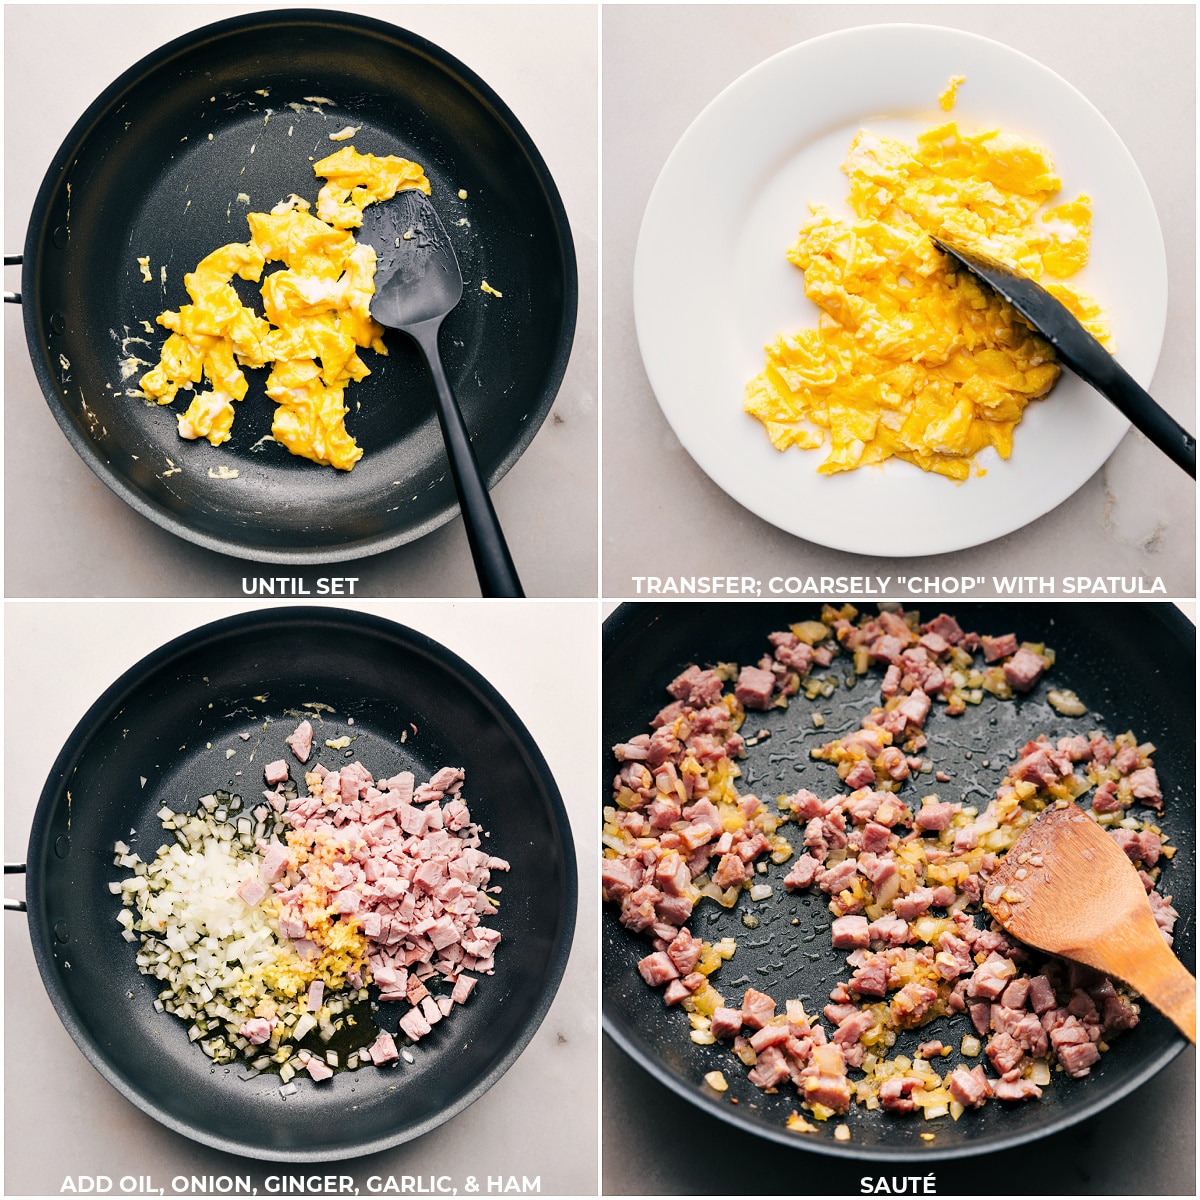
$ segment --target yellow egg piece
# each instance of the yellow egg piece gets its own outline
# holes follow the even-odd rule
[[[144,394],[164,405],[207,379],[212,390],[195,394],[186,411],[177,417],[179,436],[218,445],[230,439],[236,403],[244,398],[249,387],[242,368],[273,365],[265,392],[277,404],[271,432],[291,453],[342,470],[351,470],[363,453],[345,427],[344,388],[371,373],[357,352],[360,348],[386,355],[382,328],[369,316],[377,258],[373,247],[357,243],[351,230],[361,225],[363,208],[408,187],[431,192],[421,166],[395,156],[362,155],[349,145],[314,165],[315,176],[327,180],[318,193],[315,216],[308,201],[294,194],[268,213],[248,213],[249,240],[215,249],[183,280],[192,303],[158,315],[158,323],[171,332],[162,349],[159,363],[139,380]],[[231,281],[234,276],[260,283],[264,317],[244,306]],[[268,263],[282,267],[265,272]]]
[[[760,420],[776,449],[828,447],[818,472],[835,473],[896,458],[959,481],[970,476],[976,455],[990,446],[1004,459],[1012,453],[1013,432],[1028,402],[1048,394],[1060,373],[1052,349],[1003,302],[934,247],[931,235],[958,241],[1041,281],[1106,345],[1109,332],[1100,306],[1063,281],[1087,265],[1092,206],[1087,195],[1047,208],[1062,186],[1046,149],[998,128],[965,133],[952,121],[922,132],[914,145],[861,130],[841,168],[848,179],[852,218],[844,219],[815,204],[786,257],[804,273],[805,294],[822,310],[817,328],[779,335],[766,349],[766,369],[747,384],[744,411]],[[962,78],[955,77],[943,97],[949,107]]]

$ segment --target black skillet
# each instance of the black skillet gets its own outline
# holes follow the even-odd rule
[[[420,537],[451,519],[459,511],[425,369],[409,339],[388,333],[389,357],[363,352],[373,375],[347,390],[348,426],[365,453],[351,473],[319,466],[267,441],[274,405],[263,393],[266,370],[248,372],[251,390],[238,411],[231,441],[218,448],[178,438],[175,419],[188,394],[166,410],[127,393],[147,365],[123,382],[120,363],[131,354],[154,363],[167,331],[140,324],[187,301],[182,276],[217,246],[247,239],[246,211],[268,209],[292,192],[316,200],[312,162],[350,143],[363,153],[398,154],[423,164],[467,281],[463,300],[445,322],[441,350],[487,484],[493,487],[523,453],[549,411],[567,365],[576,316],[577,276],[567,216],[546,165],[515,116],[485,82],[445,51],[417,35],[374,19],[331,11],[279,10],[234,17],[173,40],[126,71],[83,114],[55,156],[34,203],[23,256],[22,295],[27,342],[41,388],[66,437],[104,482],[143,515],[182,537],[222,553],[275,563],[324,563],[377,553]],[[262,310],[256,285],[235,281],[244,301]],[[154,283],[145,284],[136,259],[148,255]],[[361,126],[351,141],[329,141],[329,134]],[[500,300],[480,290],[484,279],[504,295]],[[239,471],[237,479],[221,478],[221,466]]]
[[[405,627],[372,616],[334,609],[286,608],[241,615],[200,628],[169,643],[127,671],[91,706],[58,756],[38,803],[29,840],[26,891],[31,942],[45,987],[64,1025],[91,1063],[126,1097],[169,1128],[227,1152],[280,1161],[330,1161],[379,1151],[429,1132],[477,1099],[513,1064],[547,1013],[566,963],[574,927],[578,883],[567,815],[547,764],[514,711],[474,669],[439,644]],[[149,859],[167,838],[154,814],[164,801],[176,809],[221,786],[253,800],[261,790],[264,763],[291,755],[283,741],[308,701],[333,706],[315,720],[314,759],[334,768],[348,756],[323,744],[346,733],[355,738],[348,751],[379,777],[408,768],[421,780],[442,765],[463,766],[471,814],[491,833],[486,848],[511,862],[511,872],[493,877],[503,888],[494,925],[502,934],[494,976],[481,978],[472,997],[411,1050],[415,1063],[343,1073],[318,1086],[302,1078],[296,1094],[283,1101],[276,1074],[240,1079],[241,1069],[216,1068],[187,1037],[185,1022],[152,1009],[158,986],[135,969],[136,945],[122,941],[116,919],[120,905],[106,885],[128,873],[113,865],[113,842],[122,838]],[[391,1032],[408,1005],[382,1004],[375,1020]]]
[[[1130,729],[1159,748],[1155,760],[1166,800],[1161,825],[1179,850],[1165,871],[1166,889],[1180,913],[1174,948],[1191,971],[1195,962],[1195,820],[1192,787],[1195,770],[1195,631],[1173,606],[1125,604],[943,604],[921,610],[927,618],[945,608],[967,629],[996,634],[1015,631],[1020,641],[1044,641],[1058,652],[1056,666],[1030,696],[1008,703],[991,699],[953,720],[935,705],[927,730],[931,747],[924,753],[953,776],[944,786],[926,775],[900,792],[909,799],[931,793],[984,806],[1020,744],[1040,731],[1056,736],[1100,727],[1111,735]],[[1088,1077],[1075,1081],[1056,1073],[1041,1102],[1015,1106],[992,1103],[955,1121],[872,1113],[854,1105],[847,1119],[852,1141],[836,1142],[828,1124],[819,1135],[800,1136],[784,1128],[800,1099],[790,1085],[769,1096],[749,1083],[744,1069],[726,1048],[693,1045],[684,1014],[663,1008],[661,992],[646,987],[635,969],[649,944],[621,928],[612,905],[603,906],[603,1007],[605,1031],[652,1076],[712,1115],[750,1132],[803,1150],[874,1160],[953,1158],[1003,1149],[1058,1131],[1095,1113],[1153,1076],[1187,1044],[1167,1020],[1145,1007],[1138,1028],[1115,1040]],[[671,699],[663,688],[687,663],[756,663],[768,646],[767,633],[819,614],[819,604],[676,604],[622,606],[605,622],[603,680],[604,803],[610,803],[611,746],[649,728],[649,718]],[[744,894],[732,911],[704,901],[689,928],[706,940],[735,936],[739,949],[713,980],[728,1001],[752,985],[782,1000],[801,997],[808,1013],[822,1009],[836,980],[846,977],[845,953],[832,950],[825,896],[786,892],[781,885],[787,864],[760,878],[776,888],[772,899],[754,905]],[[772,730],[772,737],[749,751],[738,788],[771,802],[804,786],[825,798],[842,790],[832,767],[809,760],[808,750],[853,727],[879,699],[879,675],[873,672],[852,690],[841,687],[828,699],[794,701],[788,712],[751,713],[742,733]],[[955,1049],[950,1058],[934,1060],[940,1074],[959,1062],[961,1037],[972,1030],[966,1018],[937,1021],[897,1042],[896,1053],[911,1053],[919,1042],[936,1036]],[[1093,710],[1083,718],[1062,718],[1045,701],[1050,687],[1072,687]],[[730,1088],[721,1098],[703,1083],[705,1073],[722,1069]],[[746,929],[740,917],[752,911],[762,924]],[[784,833],[797,846],[803,833],[790,823]],[[813,729],[812,712],[824,714],[825,728]],[[845,676],[847,659],[842,655],[832,669]],[[918,1135],[935,1132],[929,1144]]]

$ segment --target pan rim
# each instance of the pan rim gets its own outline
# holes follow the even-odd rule
[[[757,1122],[674,1073],[648,1048],[636,1027],[619,1017],[607,995],[602,997],[602,1029],[615,1045],[657,1082],[712,1117],[749,1134],[794,1149],[852,1161],[923,1162],[968,1158],[1018,1147],[1061,1132],[1095,1115],[1138,1089],[1185,1050],[1189,1041],[1172,1027],[1167,1041],[1140,1063],[1125,1080],[1082,1098],[1077,1107],[1049,1118],[1040,1126],[1023,1131],[1005,1131],[965,1145],[921,1148],[873,1146],[867,1151],[829,1138],[801,1140],[784,1128]],[[1125,613],[1153,614],[1174,645],[1196,639],[1196,627],[1172,601],[1148,602],[1092,601],[1093,605],[1119,605]],[[640,610],[660,608],[665,602],[624,602],[603,622],[602,678],[619,641],[634,628]],[[1068,607],[1066,603],[1034,599],[1006,602],[981,598],[954,605],[953,598],[943,601],[933,601],[954,608],[996,604]],[[768,607],[808,608],[821,603],[820,597],[798,597],[771,603]],[[674,604],[737,604],[730,600],[684,600]],[[602,926],[609,920],[611,910],[602,905]],[[904,602],[913,607],[924,607],[919,599]]]
[[[276,27],[306,25],[326,29],[345,27],[365,37],[389,40],[439,66],[491,111],[519,148],[539,186],[555,231],[562,268],[563,302],[556,345],[546,365],[545,385],[509,448],[484,478],[489,492],[499,483],[529,447],[553,407],[569,364],[578,316],[578,267],[570,221],[549,167],[520,121],[499,95],[467,65],[434,42],[399,25],[373,17],[335,9],[283,8],[241,14],[190,30],[145,55],[110,83],[83,112],[60,144],[43,177],[29,215],[22,260],[21,306],[27,351],[45,401],[70,444],[98,478],[135,511],[164,530],[204,548],[239,559],[285,565],[316,565],[357,560],[386,552],[420,539],[460,516],[457,498],[411,527],[353,541],[314,547],[262,547],[229,535],[222,537],[198,528],[148,497],[112,468],[110,462],[70,418],[45,354],[43,332],[37,319],[41,273],[39,249],[51,235],[47,220],[53,199],[67,167],[103,119],[120,106],[121,97],[149,73],[165,68],[172,60],[213,40]]]
[[[220,618],[179,635],[148,654],[122,673],[87,709],[60,750],[42,788],[31,825],[26,855],[26,914],[32,948],[43,986],[60,1021],[89,1063],[130,1102],[165,1127],[188,1138],[227,1153],[278,1162],[328,1162],[360,1157],[402,1145],[443,1125],[479,1099],[510,1069],[541,1027],[559,989],[574,942],[578,904],[578,867],[570,821],[557,782],[540,748],[515,710],[478,670],[440,642],[404,624],[357,610],[317,606],[274,606]],[[291,625],[310,630],[320,624],[401,644],[407,650],[425,656],[452,673],[489,705],[508,726],[541,782],[558,826],[563,862],[563,879],[558,932],[547,962],[546,982],[519,1035],[475,1083],[426,1120],[367,1142],[304,1151],[267,1149],[246,1141],[214,1135],[177,1118],[149,1100],[99,1052],[73,1004],[58,986],[51,947],[52,933],[46,928],[42,860],[51,851],[46,842],[51,811],[65,790],[69,769],[102,726],[148,678],[204,646],[269,628],[274,632]]]

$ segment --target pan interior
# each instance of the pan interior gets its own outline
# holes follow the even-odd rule
[[[1180,911],[1174,950],[1194,971],[1195,829],[1189,790],[1194,771],[1194,641],[1170,606],[1042,605],[946,605],[923,612],[929,618],[944,607],[966,629],[1046,643],[1058,652],[1055,666],[1032,694],[1009,703],[986,699],[956,719],[935,704],[925,730],[931,746],[922,754],[953,777],[944,785],[925,775],[899,792],[910,804],[927,794],[984,807],[1024,741],[1044,731],[1053,738],[1100,727],[1111,736],[1129,729],[1159,747],[1155,759],[1166,800],[1161,825],[1179,849],[1160,887]],[[1140,1026],[1115,1040],[1088,1077],[1075,1081],[1057,1072],[1041,1101],[1015,1106],[992,1103],[958,1120],[929,1122],[851,1106],[849,1143],[833,1142],[831,1128],[802,1139],[784,1128],[801,1099],[789,1084],[772,1096],[754,1087],[726,1046],[694,1046],[683,1014],[663,1010],[661,993],[645,986],[635,968],[650,947],[619,925],[613,905],[604,906],[604,1019],[620,1043],[659,1078],[715,1115],[783,1143],[835,1154],[904,1158],[939,1158],[1000,1148],[1051,1132],[1097,1110],[1141,1081],[1180,1050],[1182,1041],[1165,1018],[1143,1005]],[[629,605],[615,613],[606,626],[604,749],[648,729],[649,719],[670,699],[664,687],[687,663],[755,663],[769,648],[767,633],[819,615],[819,606]],[[766,903],[750,903],[744,893],[731,911],[703,902],[688,927],[707,942],[734,936],[738,949],[712,980],[727,1002],[737,1003],[747,987],[804,1001],[807,1013],[821,1012],[835,983],[848,977],[844,952],[831,948],[827,896],[782,889],[789,862],[757,878],[775,887]],[[829,699],[793,700],[790,710],[748,714],[743,736],[770,729],[771,737],[749,751],[737,788],[767,801],[805,787],[824,798],[844,790],[832,766],[809,759],[809,750],[850,731],[879,700],[879,674],[874,671],[850,690],[840,687]],[[982,1059],[961,1059],[960,1040],[974,1029],[963,1015],[902,1034],[891,1054],[911,1054],[920,1042],[939,1037],[954,1052],[932,1063],[941,1076],[961,1061],[970,1066]],[[1092,710],[1082,718],[1061,717],[1045,700],[1049,687],[1072,688]],[[720,1101],[701,1082],[706,1072],[720,1069],[731,1086]],[[801,853],[803,831],[794,821],[780,830]],[[751,911],[761,924],[748,930],[740,918]],[[833,673],[845,675],[847,658],[834,659]],[[812,713],[824,715],[824,728],[813,728]],[[937,1134],[932,1144],[919,1140],[923,1131]]]
[[[573,922],[574,890],[570,837],[553,782],[528,736],[493,695],[428,646],[321,623],[286,621],[274,628],[253,627],[196,645],[134,685],[65,754],[62,774],[48,782],[31,845],[31,929],[44,980],[66,1025],[96,1066],[135,1103],[180,1132],[230,1151],[264,1158],[314,1160],[360,1154],[413,1138],[439,1124],[483,1092],[506,1069],[537,1029],[558,983]],[[466,768],[464,798],[489,835],[485,849],[510,861],[512,872],[492,874],[503,889],[494,925],[503,934],[494,976],[482,978],[471,999],[411,1050],[415,1063],[343,1073],[319,1087],[302,1078],[297,1095],[283,1100],[275,1074],[244,1080],[245,1067],[217,1068],[187,1038],[185,1022],[152,1009],[159,985],[135,969],[136,945],[122,942],[116,920],[119,903],[106,884],[128,873],[113,865],[112,843],[122,838],[149,860],[168,838],[154,815],[162,803],[192,810],[198,797],[222,786],[253,802],[262,788],[262,766],[282,756],[302,772],[283,741],[312,702],[333,707],[316,711],[313,758],[332,769],[348,758],[323,744],[346,733],[355,739],[348,751],[378,776],[408,769],[424,780],[442,764]],[[393,1033],[406,1005],[381,1004],[376,1022]]]
[[[247,211],[266,211],[293,192],[315,202],[313,162],[351,143],[363,153],[398,154],[423,164],[467,281],[463,300],[445,322],[440,345],[485,476],[493,484],[528,444],[554,398],[573,328],[573,257],[558,219],[557,196],[508,114],[498,110],[456,63],[379,23],[306,14],[299,22],[264,14],[161,58],[80,130],[61,182],[49,198],[28,307],[36,326],[35,364],[62,425],[80,452],[143,513],[215,548],[257,557],[349,556],[408,540],[452,517],[457,505],[424,367],[404,335],[387,333],[388,357],[362,351],[372,375],[347,389],[348,425],[365,454],[349,474],[293,456],[267,436],[275,406],[262,391],[268,370],[247,371],[251,389],[239,407],[231,441],[218,448],[178,438],[175,420],[192,395],[184,392],[168,411],[129,392],[156,358],[167,332],[153,323],[159,312],[188,302],[182,279],[207,254],[228,242],[248,239]],[[238,283],[244,301],[262,312],[257,285]],[[143,282],[140,257],[149,257],[153,282]],[[480,290],[484,278],[504,294],[501,300]],[[328,138],[348,127],[358,131],[345,142]]]

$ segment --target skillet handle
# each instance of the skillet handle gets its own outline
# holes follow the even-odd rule
[[[15,265],[22,265],[23,259],[22,254],[4,254],[4,266]],[[4,290],[4,303],[21,303],[21,294],[18,292],[12,292]]]
[[[9,911],[16,911],[23,912],[27,911],[26,901],[4,897],[4,910]],[[26,863],[4,863],[4,875],[26,873]]]

